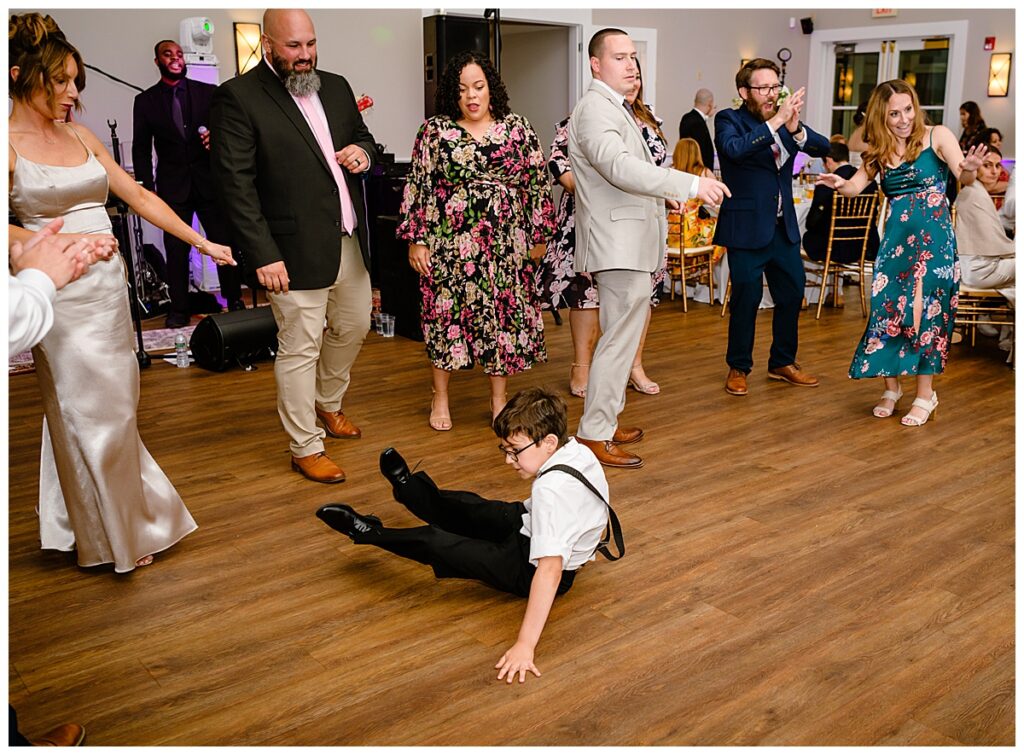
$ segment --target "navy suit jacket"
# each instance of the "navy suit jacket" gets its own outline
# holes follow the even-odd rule
[[[782,204],[785,233],[790,243],[799,243],[800,233],[793,203],[792,184],[794,159],[801,149],[784,126],[778,132],[789,156],[781,169],[777,168],[772,148],[774,138],[767,124],[754,116],[744,106],[737,109],[720,111],[715,117],[715,140],[723,182],[729,187],[733,197],[724,200],[717,222],[714,243],[731,248],[759,249],[767,246],[773,238],[780,194]],[[824,157],[829,154],[830,146],[828,139],[804,125],[807,138],[802,150],[811,156]]]
[[[210,106],[216,87],[208,83],[185,79],[177,85],[186,87],[190,116],[184,139],[174,126],[170,108],[170,98],[165,95],[162,84],[158,83],[136,96],[134,101],[132,154],[135,177],[147,189],[155,192],[169,204],[185,204],[192,197],[210,201],[214,196],[210,173],[210,154],[203,145],[197,130],[199,126],[209,127]],[[157,156],[155,187],[152,157],[154,145]]]

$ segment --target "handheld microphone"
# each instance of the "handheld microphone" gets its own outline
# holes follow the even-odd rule
[[[202,137],[209,133],[209,132],[208,128],[204,125],[200,125],[197,130],[198,134]]]

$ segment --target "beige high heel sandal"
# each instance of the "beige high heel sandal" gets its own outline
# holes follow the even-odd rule
[[[585,368],[589,369],[591,365],[589,364],[572,363],[570,374],[570,379],[569,384],[570,394],[575,397],[586,398],[587,386],[586,382],[582,387],[575,387],[572,382],[572,371],[578,368]]]
[[[438,394],[432,387],[432,396],[430,410],[430,416],[428,422],[429,426],[434,430],[440,432],[450,431],[452,428],[452,422],[449,408],[449,414],[445,414],[435,413],[434,403]],[[447,396],[447,393],[443,394]]]
[[[927,413],[923,419],[907,414],[901,420],[902,425],[910,427],[916,427],[921,426],[931,419],[936,417],[936,411],[938,403],[937,393],[934,390],[930,399],[915,398],[911,408],[916,407],[925,410]]]
[[[888,400],[893,402],[893,409],[888,409],[880,405],[876,405],[871,412],[877,418],[887,418],[893,416],[899,401],[904,396],[901,387],[897,393],[889,390],[885,390],[882,395],[880,401]]]

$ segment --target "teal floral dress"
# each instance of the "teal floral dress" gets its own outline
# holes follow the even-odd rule
[[[487,374],[499,376],[517,373],[547,359],[534,265],[528,254],[531,245],[546,243],[554,231],[554,212],[545,167],[545,158],[535,132],[523,116],[512,114],[494,123],[479,142],[448,116],[433,116],[421,126],[413,150],[411,170],[404,192],[397,237],[429,247],[431,267],[429,274],[421,276],[422,322],[427,354],[433,365],[448,371],[481,365]]]
[[[929,144],[915,161],[884,170],[880,185],[889,200],[884,236],[875,264],[868,325],[854,356],[849,373],[850,378],[939,374],[945,369],[953,331],[959,291],[960,270],[948,199],[945,193],[948,169]],[[922,285],[922,312],[919,333],[914,330],[914,295],[918,279]]]

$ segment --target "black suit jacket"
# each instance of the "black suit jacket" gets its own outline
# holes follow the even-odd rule
[[[811,207],[808,212],[805,232],[803,238],[803,247],[811,259],[823,262],[827,251],[827,241],[831,224],[834,190],[824,185],[819,185],[815,188]],[[833,243],[832,260],[839,263],[858,262],[862,243],[839,239]],[[869,233],[867,247],[865,253],[866,259],[875,260],[879,246],[879,239],[876,223],[872,223]],[[838,167],[835,173],[848,181],[856,174],[857,170],[854,166],[847,164]],[[874,194],[877,190],[877,184],[872,180],[860,194],[865,195]],[[843,222],[841,218],[837,220],[837,228]],[[878,209],[876,206],[876,221]]]
[[[800,233],[793,203],[792,184],[793,166],[797,153],[801,151],[816,157],[824,157],[829,154],[830,146],[828,139],[803,124],[807,137],[802,149],[783,125],[778,132],[789,157],[781,168],[777,167],[772,147],[775,142],[769,126],[742,107],[720,111],[715,118],[715,139],[723,181],[730,189],[732,196],[725,199],[720,210],[714,238],[715,244],[738,249],[761,249],[770,243],[775,232],[778,205],[781,197],[784,227],[788,241],[794,245],[800,242]]]
[[[699,144],[702,161],[709,170],[714,170],[714,146],[708,126],[702,114],[694,108],[682,117],[679,126],[679,138],[692,138]]]
[[[297,104],[265,60],[251,71],[219,86],[211,105],[211,152],[214,183],[225,214],[234,231],[233,239],[255,268],[284,260],[291,287],[298,290],[325,288],[336,280],[340,258],[341,216],[338,187],[314,135]],[[321,81],[320,95],[336,152],[353,143],[364,149],[372,166],[376,159],[376,145],[358,110],[351,87],[343,77],[318,70]],[[361,178],[343,171],[357,217],[357,231],[365,266],[370,270],[368,225]]]
[[[210,201],[214,196],[210,173],[210,153],[204,147],[198,134],[198,126],[210,126],[210,106],[216,87],[207,83],[184,79],[177,86],[185,86],[190,116],[185,129],[185,138],[178,132],[172,120],[169,98],[163,90],[165,85],[158,83],[136,96],[134,101],[132,157],[135,176],[149,190],[154,191],[169,204],[185,204],[191,197]],[[152,159],[154,144],[157,156],[155,188]]]

